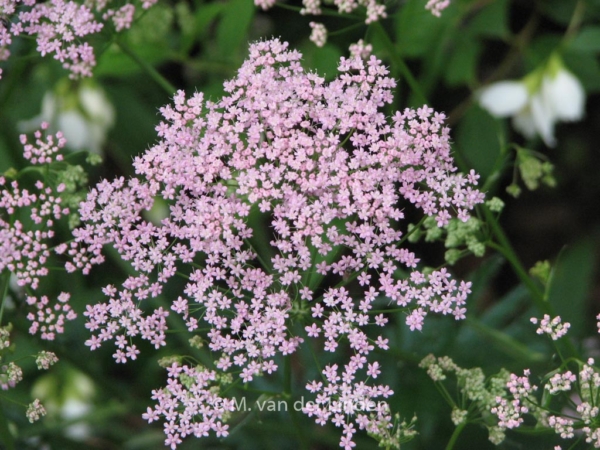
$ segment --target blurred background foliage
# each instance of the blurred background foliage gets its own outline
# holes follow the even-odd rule
[[[584,355],[600,355],[600,346],[594,318],[600,311],[598,256],[600,229],[600,152],[597,133],[600,128],[600,0],[454,0],[438,19],[424,9],[424,0],[394,0],[386,2],[389,18],[366,26],[363,16],[330,14],[319,18],[329,28],[329,40],[321,49],[309,41],[311,16],[299,15],[300,2],[290,1],[266,11],[258,10],[251,0],[161,0],[156,6],[140,14],[131,29],[116,36],[102,32],[91,40],[98,59],[93,82],[103,90],[116,115],[102,148],[103,164],[88,168],[90,185],[101,179],[132,175],[131,160],[155,142],[159,107],[170,102],[173,93],[151,73],[156,69],[175,89],[204,92],[208,98],[219,98],[224,80],[232,77],[246,56],[248,42],[277,35],[304,54],[303,66],[333,79],[340,56],[348,55],[348,45],[361,39],[373,45],[373,53],[386,62],[398,84],[395,101],[386,112],[427,104],[448,114],[457,162],[462,170],[476,169],[489,198],[499,196],[507,205],[498,220],[526,270],[547,259],[553,272],[546,288],[548,302],[572,325],[570,336]],[[22,363],[27,377],[10,395],[26,404],[33,390],[40,389],[57,404],[42,421],[29,425],[20,409],[3,400],[2,409],[17,436],[17,449],[162,449],[164,437],[160,425],[149,425],[140,417],[149,403],[150,391],[164,384],[164,373],[155,361],[173,352],[142,346],[139,360],[116,366],[108,348],[89,353],[83,314],[86,304],[102,301],[101,286],[122,280],[129,268],[109,253],[107,265],[93,270],[90,277],[54,275],[43,281],[48,292],[70,291],[78,319],[50,346],[29,336],[23,314],[18,307],[5,312],[17,331],[13,337],[22,356],[43,348],[55,351],[62,360],[50,373],[35,372],[33,361]],[[400,316],[391,322],[386,331],[392,350],[381,355],[384,380],[395,392],[392,407],[408,420],[416,414],[418,436],[405,447],[409,449],[444,449],[453,432],[450,410],[418,363],[426,354],[449,355],[462,367],[482,367],[489,376],[503,367],[515,372],[530,367],[534,373],[546,373],[553,365],[553,348],[535,332],[528,318],[542,315],[531,300],[531,295],[503,256],[489,249],[482,258],[463,257],[452,269],[460,277],[474,281],[467,320],[457,324],[450,318],[430,318],[421,332],[410,332]],[[494,118],[477,104],[477,90],[495,81],[521,78],[545,62],[553,52],[559,52],[567,68],[580,80],[586,91],[586,116],[581,122],[557,124],[557,146],[548,149],[539,138],[528,140],[514,132],[508,120]],[[2,64],[3,78],[0,82],[0,172],[24,166],[18,137],[23,124],[40,114],[44,96],[66,82],[68,91],[77,91],[82,81],[65,81],[67,75],[56,62],[35,54],[35,42],[21,38],[13,44],[13,57]],[[231,436],[225,439],[186,440],[180,449],[338,449],[339,429],[317,426],[309,417],[255,411],[234,415]],[[555,186],[541,185],[532,191],[523,183],[515,145],[528,149],[538,160],[552,163]],[[501,449],[549,449],[559,441],[555,435],[509,433]],[[471,424],[462,432],[455,449],[493,449],[484,429]],[[426,263],[434,266],[443,263],[444,245],[413,244]],[[300,354],[293,367],[296,393],[302,395],[307,374]],[[357,449],[375,448],[375,442],[360,434]],[[67,402],[78,404],[81,413],[70,417],[63,407]],[[506,193],[506,187],[516,182],[523,192],[516,198]],[[281,380],[263,379],[265,390]],[[186,347],[186,337],[182,337],[182,353]]]

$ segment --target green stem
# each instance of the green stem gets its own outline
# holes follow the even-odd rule
[[[15,445],[13,436],[9,429],[8,422],[4,414],[3,408],[0,402],[0,442],[2,442],[6,450],[15,450]]]
[[[529,275],[519,259],[508,238],[500,226],[493,213],[484,204],[483,209],[486,220],[499,244],[492,242],[488,242],[488,246],[498,251],[505,257],[512,267],[515,273],[529,291],[532,298],[535,304],[542,313],[555,317],[556,315],[545,294],[536,284]],[[579,353],[571,341],[567,339],[564,340],[568,352],[568,356],[580,357]],[[564,357],[559,352],[562,359]]]
[[[542,292],[531,278],[519,260],[508,240],[499,244],[492,242],[488,242],[488,246],[502,254],[512,267],[513,270],[517,276],[525,286],[531,295],[533,301],[542,312],[548,314],[550,313],[548,304],[545,300]],[[486,213],[487,223],[492,228],[497,239],[500,240],[497,233],[502,233],[502,235],[505,239],[504,231],[499,226],[494,217],[494,223],[488,218]]]
[[[344,34],[358,28],[365,26],[365,24],[363,23],[357,23],[352,25],[351,25],[342,29],[331,32],[327,32],[329,37]]]
[[[578,0],[569,23],[566,31],[563,37],[562,46],[566,47],[570,41],[574,38],[578,31],[585,16],[585,2],[582,0]]]
[[[500,252],[508,261],[511,265],[515,273],[523,283],[529,291],[537,307],[544,313],[549,313],[549,304],[545,301],[544,294],[531,278],[523,266],[506,235],[502,229],[493,213],[485,206],[482,207],[486,220],[498,242],[498,244],[489,241],[488,246]]]
[[[0,326],[2,323],[3,314],[10,281],[11,272],[7,270],[0,276]]]
[[[307,439],[307,436],[304,429],[301,424],[299,419],[298,414],[293,405],[289,410],[293,425],[297,433],[299,440],[301,450],[309,450],[309,443]]]
[[[115,41],[119,48],[127,55],[133,60],[155,81],[170,95],[173,95],[178,90],[165,78],[151,65],[134,52],[121,38]]]
[[[357,15],[346,13],[340,13],[327,8],[323,8],[320,15],[323,16],[329,16],[347,19],[361,20],[364,24],[364,18]],[[303,8],[286,4],[278,2],[274,5],[282,9],[286,9],[291,11],[300,12]]]
[[[286,355],[284,358],[284,386],[283,395],[287,400],[291,401],[292,395],[292,361],[291,359],[292,355]],[[309,450],[309,444],[307,440],[296,411],[293,406],[289,410],[293,425],[298,435],[301,450]]]
[[[291,359],[291,355],[286,355],[284,358],[284,396],[288,398],[291,396],[292,390],[292,380]]]
[[[381,38],[388,52],[393,65],[397,67],[411,89],[416,96],[421,104],[427,104],[428,102],[426,97],[418,82],[402,58],[398,54],[397,50],[394,44],[383,27],[378,21],[370,25],[377,31]]]
[[[452,450],[459,436],[466,425],[468,423],[464,422],[463,422],[457,426],[454,431],[446,447],[446,450]]]

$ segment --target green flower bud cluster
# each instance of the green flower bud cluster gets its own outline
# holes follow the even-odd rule
[[[417,419],[415,415],[410,422],[404,421],[400,422],[400,414],[394,414],[394,425],[392,429],[382,426],[375,432],[370,432],[369,435],[379,441],[379,447],[389,450],[394,449],[400,450],[402,445],[412,440],[417,435],[417,431],[415,430],[415,426]]]
[[[159,359],[158,363],[160,367],[165,368],[171,367],[174,363],[178,364],[182,364],[184,359],[183,356],[177,355],[169,355],[171,356],[166,356]]]
[[[456,218],[450,220],[448,224],[443,227],[438,227],[435,218],[429,217],[423,221],[421,226],[417,228],[412,223],[408,228],[409,234],[409,242],[418,242],[422,237],[427,242],[431,242],[444,240],[447,250],[445,254],[445,259],[448,264],[452,265],[456,263],[461,257],[465,256],[467,251],[479,257],[483,256],[486,248],[484,243],[481,240],[481,234],[482,222],[478,219],[472,216],[466,223]],[[492,202],[494,208],[500,208],[504,205],[499,198]],[[466,251],[462,248],[466,247]]]
[[[61,197],[63,204],[70,209],[69,220],[69,228],[73,229],[79,225],[80,221],[78,211],[79,204],[86,198],[87,192],[84,188],[88,182],[88,176],[82,166],[58,163],[57,166],[61,168],[56,174],[56,178],[57,184],[64,184],[65,188],[61,193]]]
[[[554,165],[547,161],[544,161],[535,153],[527,149],[516,146],[517,152],[516,164],[524,184],[530,190],[537,190],[541,184],[551,187],[556,187],[556,180],[553,175]],[[521,192],[521,188],[514,182],[507,187],[507,192],[514,197],[518,197]]]
[[[446,356],[439,357],[429,354],[420,362],[419,367],[426,369],[427,373],[438,386],[442,390],[446,392],[445,398],[449,399],[452,408],[451,419],[456,426],[470,422],[483,424],[488,430],[490,442],[497,444],[504,440],[504,431],[497,426],[497,419],[489,412],[496,404],[496,397],[506,397],[506,384],[510,377],[510,373],[504,369],[497,374],[487,378],[481,368],[464,369],[455,364],[452,359]],[[456,383],[452,383],[458,390],[453,398],[446,388],[443,382],[449,379],[452,374],[456,379]]]
[[[538,279],[544,286],[548,283],[552,269],[549,260],[545,260],[543,261],[538,261],[529,271],[530,275]]]

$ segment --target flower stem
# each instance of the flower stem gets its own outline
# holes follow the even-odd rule
[[[292,380],[291,359],[291,355],[286,355],[284,358],[284,396],[289,397],[291,396],[292,388]]]
[[[454,446],[460,434],[466,425],[467,424],[466,422],[462,422],[457,426],[456,427],[446,447],[446,450],[451,450]]]
[[[585,12],[586,6],[584,0],[578,0],[576,4],[571,18],[566,31],[563,37],[562,45],[566,47],[570,41],[574,38],[579,30],[585,16]]]
[[[284,358],[284,387],[283,396],[290,402],[292,398],[292,355],[287,354]],[[309,448],[308,441],[298,418],[298,414],[293,405],[289,409],[290,415],[294,428],[298,435],[299,442],[301,450],[308,450]]]
[[[5,417],[3,409],[0,403],[0,440],[6,449],[7,450],[15,450],[15,446],[14,439],[10,431],[6,417]]]
[[[505,257],[512,267],[515,273],[529,291],[534,303],[542,313],[555,317],[557,315],[548,301],[547,296],[536,284],[529,275],[519,259],[508,238],[500,226],[493,213],[484,204],[483,210],[486,220],[498,242],[488,242],[487,245],[501,253]],[[568,356],[580,357],[579,353],[571,341],[567,339],[564,340],[568,352]]]
[[[346,19],[353,19],[363,21],[365,20],[360,16],[348,13],[341,13],[327,8],[323,8],[320,14],[322,16],[329,16],[341,18]],[[279,2],[275,3],[276,8],[277,7],[288,10],[298,12],[300,13],[303,8],[296,6],[286,4]]]
[[[546,302],[543,293],[527,273],[515,252],[511,244],[494,215],[486,206],[482,207],[486,220],[498,242],[498,244],[491,242],[488,245],[501,253],[508,261],[511,265],[515,273],[523,283],[529,291],[537,307],[544,313],[550,313],[549,308],[550,305]]]
[[[418,102],[423,105],[428,103],[425,95],[418,82],[402,58],[398,54],[396,47],[383,27],[378,21],[371,24],[371,25],[381,38],[388,52],[393,65],[396,66],[417,98]]]
[[[7,270],[2,274],[0,276],[0,326],[2,323],[3,314],[10,281],[11,272]]]
[[[117,39],[115,42],[120,49],[128,56],[133,60],[155,81],[170,95],[172,95],[178,90],[164,77],[151,65],[146,61],[140,57],[121,39]]]

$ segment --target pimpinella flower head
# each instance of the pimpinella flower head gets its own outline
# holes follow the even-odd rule
[[[33,0],[1,0],[0,5],[0,14],[4,20],[0,27],[0,61],[5,60],[10,56],[9,48],[15,38],[23,34],[34,37],[37,45],[36,49],[42,56],[51,55],[62,64],[63,68],[69,71],[71,78],[91,77],[96,61],[93,47],[83,40],[90,35],[98,33],[104,29],[106,23],[100,22],[93,12],[100,13],[105,22],[110,21],[116,31],[121,31],[130,27],[133,21],[136,8],[134,3],[141,3],[142,9],[147,9],[157,2],[157,0],[132,0],[123,4],[114,5],[111,0],[87,0],[83,2],[68,0],[51,0],[44,2],[37,2]]]
[[[92,336],[86,343],[93,349],[113,340],[117,348],[114,357],[119,364],[135,358],[138,351],[131,342],[136,336],[149,341],[157,348],[168,345],[167,316],[178,313],[190,331],[198,333],[215,357],[214,366],[206,370],[175,363],[168,368],[169,379],[183,395],[156,390],[152,398],[159,404],[145,414],[149,420],[168,419],[167,444],[176,448],[182,436],[212,432],[225,436],[228,399],[219,397],[219,374],[231,374],[245,383],[278,370],[277,357],[294,353],[305,339],[315,338],[324,352],[333,352],[339,361],[323,366],[323,382],[307,381],[307,389],[319,399],[304,411],[319,423],[331,421],[344,428],[341,446],[351,448],[356,430],[365,430],[383,441],[389,438],[392,414],[384,405],[368,416],[355,405],[387,400],[394,393],[384,382],[384,370],[371,352],[390,348],[380,331],[390,320],[385,313],[371,313],[380,298],[407,310],[406,323],[413,330],[420,330],[430,312],[463,319],[470,283],[457,283],[445,269],[424,273],[418,270],[419,258],[402,244],[408,225],[403,220],[405,207],[410,204],[442,226],[454,217],[467,222],[470,210],[484,198],[475,186],[476,174],[459,175],[450,154],[449,130],[444,126],[444,115],[426,106],[386,117],[380,109],[392,102],[395,83],[379,59],[364,53],[340,60],[338,77],[330,83],[301,67],[301,54],[277,39],[251,44],[248,57],[234,78],[224,84],[226,95],[218,102],[206,102],[202,94],[177,93],[172,104],[160,109],[164,120],[157,128],[159,142],[135,161],[136,178],[101,182],[81,205],[82,227],[74,231],[78,242],[88,246],[88,252],[79,251],[75,243],[69,250],[74,259],[71,269],[102,261],[101,246],[111,243],[136,271],[119,286],[106,286],[107,302],[88,306],[85,314]],[[145,299],[160,295],[164,285],[182,266],[190,273],[184,289],[168,309],[147,310]],[[170,214],[159,223],[145,221],[143,213],[152,207],[156,196],[170,201]],[[196,422],[189,421],[195,393],[210,400]],[[167,411],[173,395],[187,399],[175,415]],[[307,335],[296,335],[289,326],[300,321]],[[266,242],[259,246],[254,239],[266,236]]]

